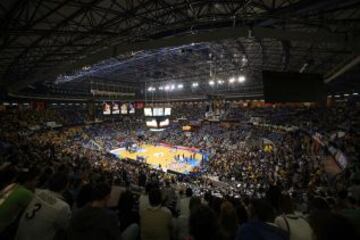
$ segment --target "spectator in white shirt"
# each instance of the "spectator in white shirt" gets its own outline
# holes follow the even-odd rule
[[[187,188],[185,193],[186,197],[181,199],[180,200],[179,205],[179,209],[180,215],[186,215],[186,216],[190,215],[190,211],[189,206],[190,200],[193,194],[193,192],[191,188]]]
[[[51,179],[49,185],[49,189],[36,189],[34,198],[30,203],[23,214],[20,221],[16,236],[16,239],[21,240],[34,240],[41,239],[43,240],[52,239],[59,234],[64,234],[69,222],[71,214],[70,206],[65,202],[61,194],[66,189],[68,182],[68,178],[66,174],[62,173],[57,173]]]
[[[175,227],[174,229],[175,231],[174,235],[176,240],[182,240],[187,239],[188,236],[189,238],[189,221],[190,215],[180,215],[175,221]],[[192,197],[190,201],[189,208],[190,211],[189,212],[193,211],[198,207],[202,205],[201,200],[199,197]]]
[[[150,207],[149,199],[148,195],[150,191],[151,191],[153,187],[152,184],[148,183],[145,187],[145,193],[140,195],[139,200],[139,212],[143,211],[143,210],[148,208],[149,207]]]
[[[295,213],[292,201],[292,199],[288,196],[281,195],[279,199],[279,209],[283,214],[275,218],[275,224],[280,228],[288,232],[290,240],[311,240],[313,236],[313,232],[308,222],[299,214]]]
[[[170,240],[172,231],[172,217],[171,213],[169,209],[161,206],[161,202],[162,198],[160,190],[155,188],[155,189],[151,190],[149,194],[149,201],[151,206],[147,208],[142,210],[140,213],[141,239],[144,240]]]

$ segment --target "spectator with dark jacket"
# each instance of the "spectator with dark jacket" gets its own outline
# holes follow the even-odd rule
[[[250,212],[251,220],[247,223],[243,224],[239,229],[236,236],[236,240],[288,240],[289,237],[287,232],[277,227],[274,223],[274,218],[275,216],[273,207],[266,201],[261,199],[262,200],[253,200],[250,205]]]
[[[110,196],[111,188],[106,184],[102,183],[95,185],[92,189],[92,201],[86,206],[77,211],[73,216],[71,220],[68,232],[68,239],[71,240],[85,239],[88,240],[114,240],[121,239],[121,234],[118,219],[115,213],[111,212],[110,210],[106,209],[106,205],[108,200]]]
[[[196,240],[215,240],[219,239],[219,229],[217,220],[215,212],[210,208],[206,206],[202,205],[197,207],[192,211],[191,212],[189,222],[189,230],[191,238],[191,239]]]

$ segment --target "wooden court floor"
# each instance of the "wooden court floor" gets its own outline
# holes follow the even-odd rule
[[[200,153],[196,153],[194,159],[194,152],[187,150],[180,149],[176,149],[164,146],[158,146],[147,144],[139,146],[139,151],[135,152],[130,152],[124,149],[116,152],[120,158],[127,158],[135,160],[140,156],[145,158],[145,162],[155,167],[159,167],[159,164],[165,170],[169,169],[177,172],[184,173],[190,172],[194,167],[199,166],[202,158],[202,156]],[[186,158],[193,158],[189,162],[175,160],[175,156],[178,156],[179,154],[182,159],[183,155]]]

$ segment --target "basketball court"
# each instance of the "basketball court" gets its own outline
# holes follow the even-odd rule
[[[110,151],[121,159],[125,158],[139,161],[139,158],[143,158],[145,162],[156,168],[160,167],[164,170],[170,170],[181,173],[188,173],[192,171],[194,167],[200,166],[203,155],[197,151],[189,149],[182,147],[175,147],[159,145],[143,144],[145,145],[138,146],[136,151],[129,151],[124,148],[121,148]]]

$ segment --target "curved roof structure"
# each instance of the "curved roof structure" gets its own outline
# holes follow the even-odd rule
[[[0,2],[1,35],[0,40],[0,69],[1,83],[11,91],[17,91],[28,86],[37,88],[39,84],[49,89],[63,88],[81,91],[97,84],[110,86],[141,88],[154,85],[159,87],[167,83],[176,82],[187,83],[226,79],[243,74],[252,80],[240,87],[245,91],[253,93],[261,92],[261,70],[298,71],[324,74],[327,82],[337,78],[345,71],[357,64],[360,50],[360,2],[355,0],[240,0],[236,1],[196,0],[46,0],[15,0]],[[240,90],[222,87],[219,91]]]

